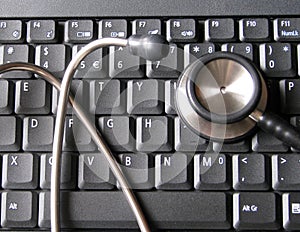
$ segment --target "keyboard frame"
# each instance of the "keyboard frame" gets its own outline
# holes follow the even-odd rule
[[[300,1],[294,0],[183,0],[142,0],[78,0],[72,0],[72,4],[67,0],[42,0],[38,1],[34,0],[10,0],[2,4],[0,10],[1,18],[45,18],[49,17],[58,18],[65,18],[78,17],[82,18],[103,17],[117,17],[180,17],[189,16],[189,17],[222,16],[269,16],[286,15],[290,17],[300,15]]]

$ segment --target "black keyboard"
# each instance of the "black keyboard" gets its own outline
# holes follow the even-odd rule
[[[152,230],[179,231],[249,230],[254,231],[300,231],[300,153],[272,136],[258,129],[252,134],[240,141],[227,144],[211,143],[190,131],[177,115],[174,98],[177,80],[184,68],[203,55],[221,51],[236,53],[252,62],[260,69],[267,84],[269,97],[267,108],[278,114],[300,130],[300,2],[291,0],[251,0],[237,1],[233,0],[203,1],[158,0],[140,1],[136,0],[84,1],[27,1],[11,0],[2,3],[0,9],[0,64],[18,61],[33,63],[43,67],[60,79],[72,57],[87,43],[102,37],[125,38],[133,34],[162,34],[170,43],[170,54],[161,61],[151,62],[130,54],[126,48],[112,47],[96,50],[81,62],[74,77],[72,91],[78,100],[91,115],[119,161],[149,221]],[[28,72],[14,71],[0,75],[0,105],[1,201],[0,230],[36,231],[41,230],[50,230],[50,181],[53,134],[59,92],[44,80]],[[61,216],[62,228],[67,230],[124,231],[138,230],[138,226],[125,198],[103,155],[98,150],[88,133],[69,107],[66,119],[62,158],[61,195]]]

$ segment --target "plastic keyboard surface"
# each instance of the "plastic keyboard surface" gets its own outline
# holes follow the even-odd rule
[[[131,55],[125,47],[110,47],[99,49],[88,55],[78,66],[71,88],[77,99],[90,114],[120,163],[149,221],[152,230],[177,231],[235,231],[239,230],[262,231],[300,231],[300,152],[258,129],[241,141],[223,144],[209,141],[191,132],[177,115],[174,96],[177,80],[184,68],[203,55],[221,51],[238,54],[254,64],[261,72],[267,84],[269,98],[267,108],[279,115],[300,130],[300,2],[291,0],[253,1],[220,0],[216,1],[169,0],[163,1],[112,0],[108,1],[23,1],[11,0],[1,4],[0,11],[0,64],[19,61],[33,63],[42,67],[61,79],[70,60],[86,44],[98,38],[126,38],[133,34],[162,34],[170,43],[170,51],[167,57],[160,61],[153,62]],[[0,145],[1,175],[0,190],[1,198],[0,231],[50,231],[50,185],[53,133],[59,93],[43,79],[28,72],[15,71],[0,75]],[[88,133],[69,107],[66,119],[63,145],[61,187],[62,228],[67,230],[124,231],[138,230],[138,226],[125,198],[103,155],[98,150]]]

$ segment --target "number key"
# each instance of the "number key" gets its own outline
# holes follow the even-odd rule
[[[291,44],[287,43],[264,43],[266,44],[261,44],[259,48],[260,52],[260,66],[261,68],[267,76],[272,77],[293,77],[296,75],[295,64],[294,59],[292,59],[293,55],[293,48]]]
[[[246,43],[229,43],[231,44],[226,44],[222,45],[222,51],[226,51],[230,52],[243,56],[248,59],[253,60],[253,49],[252,44]]]
[[[170,44],[170,48],[168,56],[159,61],[151,62],[153,61],[147,61],[146,69],[146,73],[147,77],[154,78],[176,78],[179,76],[180,72],[182,69],[182,55],[180,51],[175,44]]]
[[[68,56],[68,51],[65,45],[60,44],[57,44],[53,45],[40,45],[36,47],[36,55],[35,64],[40,66],[46,69],[52,73],[54,75],[58,77],[62,77],[64,73],[64,71],[66,67],[66,61],[69,57]]]

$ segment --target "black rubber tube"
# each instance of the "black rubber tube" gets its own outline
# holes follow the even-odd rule
[[[257,124],[260,128],[266,132],[271,134],[283,142],[287,145],[294,148],[298,150],[300,150],[300,132],[298,131],[291,125],[285,120],[278,116],[274,114],[269,112],[265,112],[260,118],[257,123]]]

